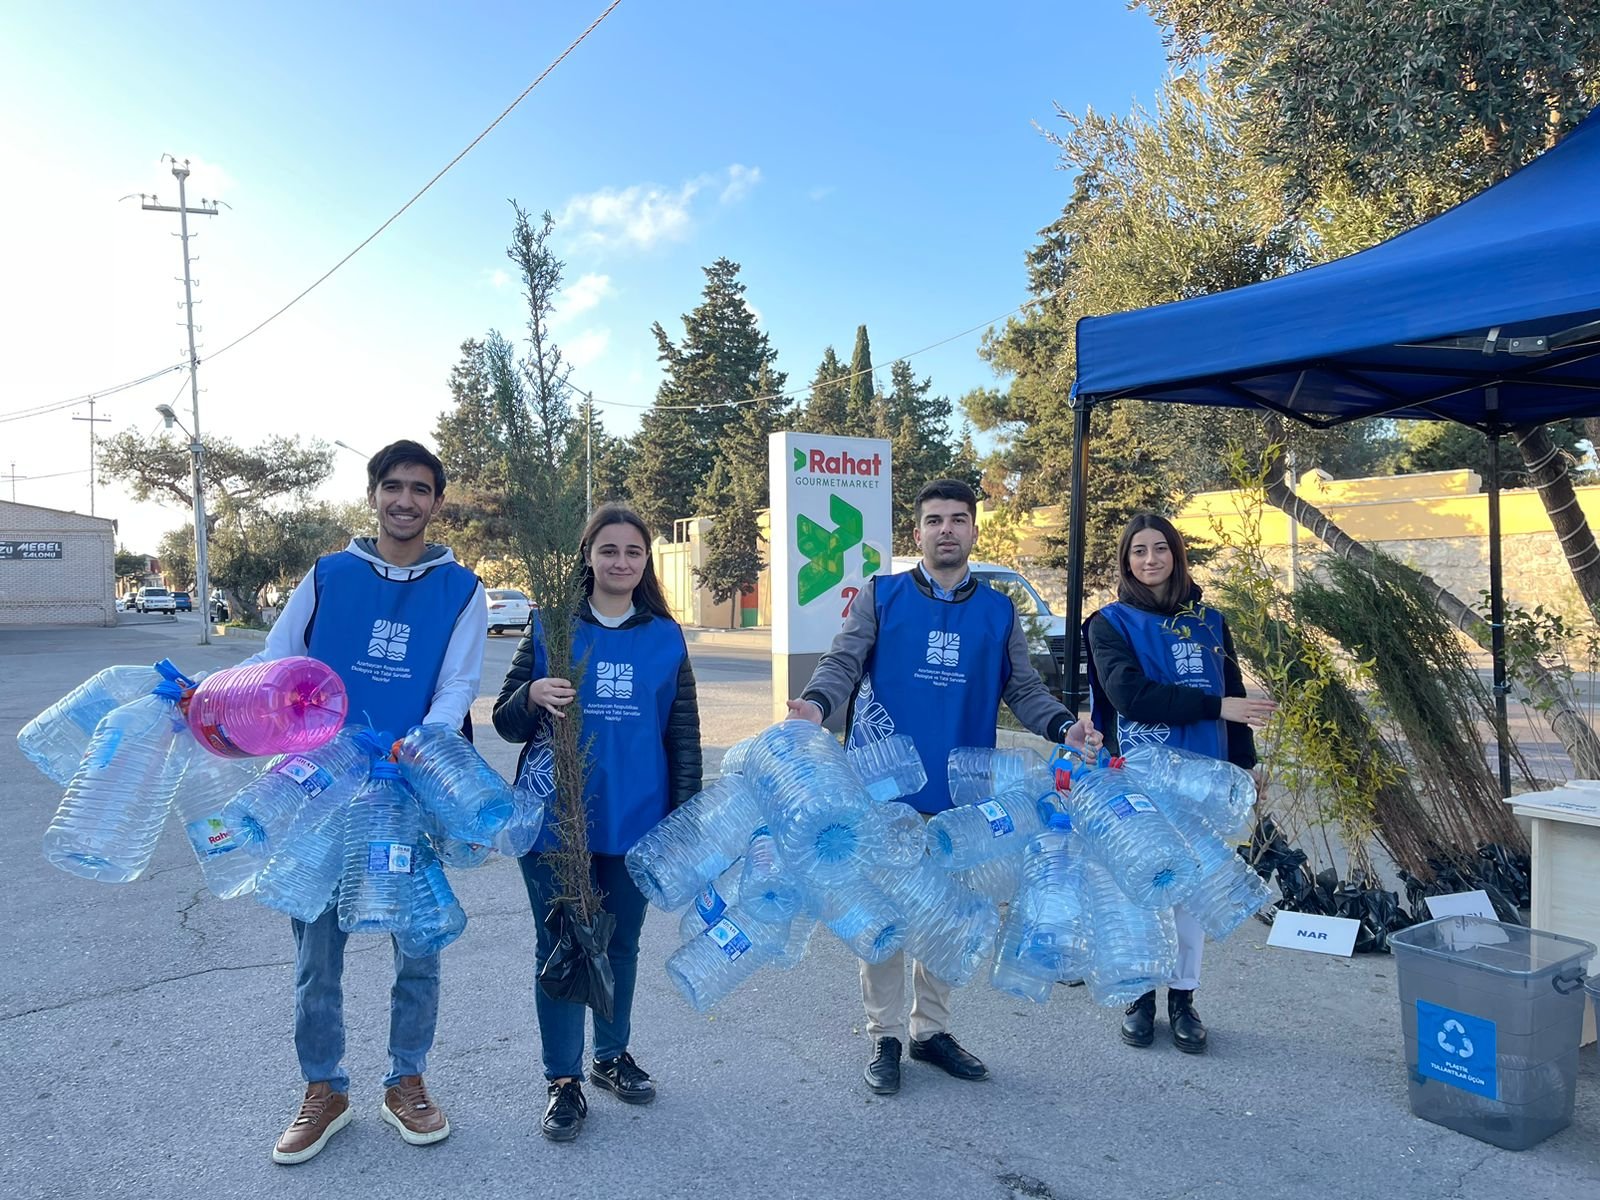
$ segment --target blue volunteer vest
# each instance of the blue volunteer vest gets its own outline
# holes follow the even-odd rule
[[[1219,612],[1202,604],[1171,616],[1150,612],[1116,601],[1098,610],[1128,641],[1144,674],[1152,681],[1196,688],[1220,698],[1224,693],[1223,619]],[[1114,711],[1091,667],[1093,724],[1104,733],[1109,719],[1115,719],[1118,748],[1124,752],[1141,745],[1164,744],[1219,759],[1227,757],[1225,723],[1219,719],[1176,726],[1135,721]]]
[[[443,659],[457,620],[476,592],[478,577],[457,562],[442,563],[407,581],[387,579],[368,561],[346,550],[319,558],[314,570],[316,606],[308,639],[308,654],[336,670],[349,695],[348,724],[363,724],[399,736],[421,721],[431,704]]]
[[[578,691],[582,712],[581,742],[588,743],[589,767],[586,796],[589,819],[589,850],[594,853],[622,856],[669,811],[668,767],[665,736],[687,647],[679,626],[669,619],[653,617],[628,628],[611,628],[580,619],[574,621],[573,658],[583,665]],[[553,800],[554,782],[548,736],[550,722],[546,720],[524,753],[518,783],[545,797],[548,816],[533,850],[543,853],[556,847],[548,806]],[[547,671],[543,639],[535,638],[535,678]]]
[[[900,732],[913,738],[929,779],[922,791],[902,799],[929,815],[950,808],[947,764],[950,751],[960,746],[994,747],[999,705],[1011,671],[1007,646],[1016,617],[1011,599],[981,582],[962,602],[940,601],[922,593],[910,573],[877,576],[874,585],[878,634],[852,702],[848,746],[873,743]]]

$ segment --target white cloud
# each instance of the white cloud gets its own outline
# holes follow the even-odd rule
[[[609,275],[593,273],[586,273],[564,289],[557,302],[557,315],[564,317],[571,317],[587,311],[595,307],[615,291]]]
[[[721,203],[732,203],[742,198],[762,179],[759,167],[746,167],[740,164],[732,164],[727,169],[727,182],[723,189],[719,198]]]
[[[501,291],[512,283],[511,275],[503,269],[496,268],[487,272],[486,278],[490,287]]]
[[[607,328],[585,330],[562,342],[562,351],[567,360],[574,368],[583,368],[596,362],[604,355],[610,343],[611,331]]]
[[[682,241],[692,229],[695,199],[712,188],[719,188],[719,203],[733,203],[745,196],[760,180],[760,168],[734,164],[720,172],[695,177],[671,189],[653,184],[640,184],[622,189],[607,188],[570,199],[558,219],[558,226],[567,228],[579,246],[598,248],[630,247],[643,250],[665,241]]]

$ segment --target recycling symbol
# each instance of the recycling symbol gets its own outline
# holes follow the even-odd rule
[[[1438,1046],[1447,1053],[1455,1055],[1464,1060],[1472,1057],[1474,1049],[1471,1039],[1465,1036],[1465,1028],[1458,1020],[1450,1019],[1445,1021],[1437,1037]],[[1451,1041],[1447,1035],[1458,1035],[1459,1046]]]

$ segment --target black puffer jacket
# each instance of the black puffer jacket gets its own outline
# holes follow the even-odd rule
[[[664,740],[668,769],[668,794],[670,808],[678,808],[702,789],[702,750],[696,684],[689,658],[686,654],[680,667],[675,698],[669,716]],[[524,745],[516,767],[519,777],[529,742],[550,717],[544,710],[529,711],[527,690],[534,677],[534,632],[531,626],[519,644],[493,709],[493,725],[503,739]],[[620,628],[631,628],[659,618],[647,611],[636,612]],[[586,603],[575,618],[599,625]]]

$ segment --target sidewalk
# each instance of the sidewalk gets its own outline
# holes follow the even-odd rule
[[[744,628],[736,629],[692,626],[683,626],[682,631],[686,641],[700,644],[721,645],[745,648],[753,652],[769,652],[771,645],[771,627]]]

